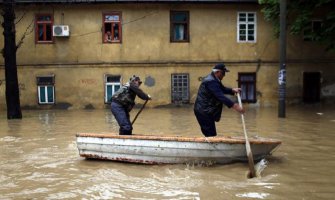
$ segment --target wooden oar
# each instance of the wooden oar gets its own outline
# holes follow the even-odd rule
[[[142,107],[136,115],[132,122],[132,126],[133,125],[137,118],[144,108],[148,101],[149,100],[146,100]]]
[[[245,142],[247,155],[248,157],[249,169],[250,171],[249,178],[252,178],[256,176],[256,174],[254,164],[253,155],[251,150],[250,145],[247,134],[246,129],[244,118],[244,116],[245,115],[241,114],[242,121],[244,133],[246,144]],[[237,96],[240,107],[242,108],[242,104],[240,95],[241,94],[237,93]]]

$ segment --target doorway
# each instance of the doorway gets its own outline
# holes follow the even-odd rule
[[[306,103],[316,103],[320,102],[321,81],[321,73],[319,72],[304,72],[303,75],[303,102]]]

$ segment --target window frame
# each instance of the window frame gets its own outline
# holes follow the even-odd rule
[[[256,43],[257,41],[257,13],[255,12],[237,12],[237,42],[240,43]],[[242,24],[244,24],[246,27],[245,34],[246,39],[245,40],[241,40],[240,37],[241,36],[240,31],[241,31],[240,26]],[[254,36],[254,40],[250,40],[248,39],[249,35],[248,31],[249,33],[248,25],[254,25],[253,36]],[[244,22],[240,22],[240,14],[246,14],[246,21]],[[254,20],[253,22],[249,22],[248,19],[248,14],[253,14],[254,16]]]
[[[242,85],[244,85],[245,84],[247,89],[245,90],[247,91],[242,91],[241,96],[241,98],[242,102],[249,103],[256,103],[257,101],[256,90],[257,92],[257,76],[256,72],[239,72],[238,75],[238,87],[242,89]],[[248,99],[249,95],[248,96],[249,91],[248,89],[249,85],[253,85],[254,89],[253,91],[253,95],[254,99]],[[253,81],[243,81],[241,80],[242,76],[251,76],[253,77]],[[242,94],[246,93],[245,94],[245,95]]]
[[[40,14],[36,14],[35,17],[35,43],[38,44],[50,44],[54,43],[53,28],[54,23],[54,19],[52,14],[44,13]],[[42,24],[43,26],[43,37],[45,40],[39,40],[39,25]],[[38,21],[38,18],[42,16],[50,16],[50,21]],[[46,28],[47,30],[47,25],[50,25],[50,28],[51,40],[46,40],[47,37],[47,33]]]
[[[190,77],[189,73],[172,73],[171,76],[171,103],[174,104],[186,104],[190,103]],[[175,87],[174,84],[174,76],[184,76],[186,75],[187,77],[187,86],[186,91],[187,89],[186,95],[187,99],[186,100],[182,99],[184,98],[183,87],[185,87],[182,83],[181,94],[181,100],[176,100],[174,99],[174,95],[175,93],[179,93],[179,91],[174,91]],[[180,88],[175,88],[177,89],[179,89]],[[179,87],[178,85],[177,87]]]
[[[303,33],[303,40],[307,42],[314,41],[316,41],[315,37],[313,37],[313,33],[318,31],[316,30],[315,25],[316,22],[320,23],[320,28],[322,28],[323,22],[323,20],[319,19],[314,19],[310,21],[311,25],[310,23],[310,28],[312,29],[308,30],[304,30]],[[307,37],[306,34],[306,32],[307,34],[309,30],[312,37]]]
[[[44,76],[37,76],[36,78],[37,84],[38,102],[39,105],[48,105],[55,104],[56,100],[55,99],[55,76],[53,75],[48,75]],[[50,78],[53,80],[50,82],[45,82],[41,83],[39,82],[39,78]],[[48,87],[52,87],[52,101],[49,100],[49,96]],[[41,99],[41,92],[42,88],[43,88],[45,96],[45,102],[42,102]]]
[[[111,96],[118,90],[115,90],[115,86],[119,86],[120,89],[122,85],[122,76],[120,75],[109,74],[105,74],[104,77],[104,103],[107,104],[111,103],[110,99],[108,97],[108,91],[107,87],[110,86],[112,86],[112,92]],[[119,77],[119,82],[108,82],[108,77]]]
[[[181,11],[171,10],[170,13],[170,42],[173,43],[186,43],[190,42],[190,12],[188,11]],[[175,24],[181,24],[185,25],[187,30],[186,33],[186,39],[182,40],[175,40],[174,35],[174,28]],[[182,22],[174,22],[173,19],[174,14],[178,14],[179,13],[185,13],[187,17],[187,20]]]
[[[118,11],[115,11],[111,12],[107,12],[102,14],[102,24],[103,28],[102,35],[102,43],[107,44],[123,43],[122,42],[122,12]],[[118,29],[119,38],[116,40],[112,39],[110,42],[106,41],[106,32],[107,34],[106,28],[106,24],[111,24],[111,35],[113,39],[115,33],[112,27],[113,27],[113,24],[118,24],[119,28]],[[119,19],[118,21],[114,21],[106,22],[105,17],[108,15],[116,15],[120,18]]]

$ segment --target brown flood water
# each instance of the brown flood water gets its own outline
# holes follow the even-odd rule
[[[246,125],[249,137],[257,135],[259,136],[280,139],[283,143],[272,156],[267,159],[268,163],[260,178],[247,179],[248,163],[239,163],[227,165],[202,166],[182,165],[148,165],[130,164],[107,161],[98,161],[86,160],[79,157],[75,142],[75,133],[80,132],[88,132],[105,133],[119,130],[110,110],[42,111],[23,111],[24,118],[20,120],[13,120],[7,121],[5,112],[0,112],[0,199],[145,199],[251,199],[335,199],[335,109],[311,106],[287,107],[287,117],[283,119],[277,118],[277,108],[249,108],[245,116]],[[192,107],[176,108],[144,109],[135,123],[134,134],[201,136],[200,130],[193,113]],[[243,135],[240,115],[226,108],[223,113],[223,119],[216,125],[219,135]],[[134,117],[138,109],[131,112],[131,117]]]

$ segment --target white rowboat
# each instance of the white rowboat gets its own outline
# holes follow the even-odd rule
[[[87,158],[108,160],[124,162],[151,164],[202,163],[213,163],[226,164],[236,162],[248,162],[245,146],[245,139],[242,137],[225,137],[221,136],[211,137],[194,137],[172,136],[131,135],[106,134],[86,133],[78,133],[76,136],[76,141],[80,156]],[[269,155],[281,144],[280,140],[257,137],[258,138],[249,138],[249,140],[255,161],[259,161]]]

